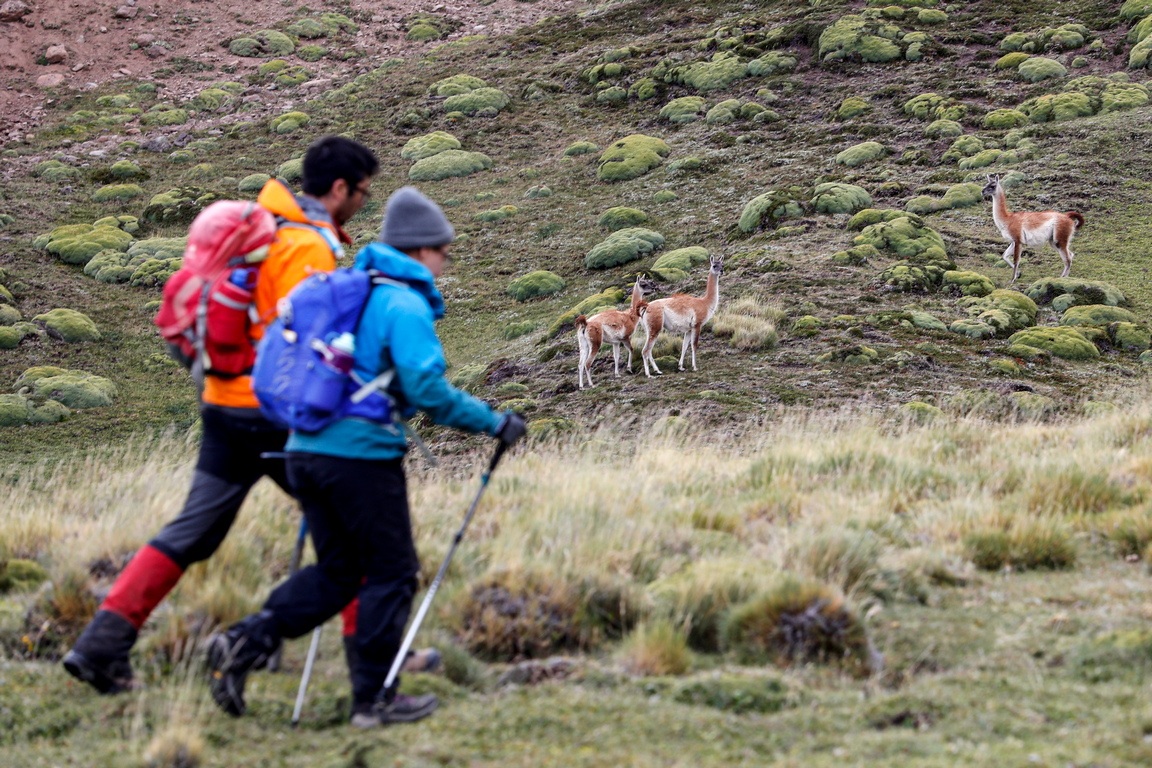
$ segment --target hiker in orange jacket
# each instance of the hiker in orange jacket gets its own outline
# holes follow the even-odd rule
[[[134,680],[128,655],[144,622],[192,563],[207,559],[222,543],[251,487],[265,474],[287,491],[288,487],[283,458],[262,458],[262,454],[282,452],[288,435],[262,417],[247,374],[228,378],[207,375],[201,405],[203,436],[192,484],[182,512],[139,550],[119,576],[94,617],[62,662],[68,672],[106,695],[130,689]],[[359,143],[337,136],[325,136],[310,146],[303,160],[302,195],[296,196],[279,181],[268,181],[257,201],[278,217],[277,235],[259,269],[254,301],[260,321],[250,329],[254,341],[262,337],[264,325],[274,319],[277,301],[313,271],[332,271],[350,240],[341,227],[367,202],[371,180],[380,165],[371,151]]]

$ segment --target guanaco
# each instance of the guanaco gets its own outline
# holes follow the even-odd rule
[[[1014,268],[1010,284],[1015,282],[1020,272],[1020,258],[1024,246],[1041,246],[1050,242],[1060,253],[1064,265],[1061,277],[1069,276],[1074,254],[1069,247],[1073,236],[1084,223],[1084,217],[1076,211],[1060,212],[1053,211],[1031,212],[1012,212],[1007,208],[1005,192],[1001,182],[1001,174],[987,176],[988,182],[981,193],[985,199],[992,199],[994,223],[999,231],[1010,243],[1003,255],[1004,260]]]
[[[655,373],[661,374],[652,355],[652,350],[661,331],[666,331],[672,334],[684,334],[678,370],[684,371],[684,361],[686,352],[690,346],[692,353],[692,370],[697,371],[696,350],[702,326],[711,319],[717,308],[719,301],[718,280],[723,271],[722,257],[710,257],[710,265],[706,289],[704,297],[696,297],[680,294],[650,302],[640,318],[647,335],[641,356],[646,375],[650,377],[649,364]]]

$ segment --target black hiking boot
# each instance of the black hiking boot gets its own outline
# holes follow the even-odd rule
[[[66,671],[74,677],[90,685],[102,694],[111,695],[131,690],[135,687],[133,673],[129,659],[129,653],[137,637],[137,630],[130,622],[117,614],[103,610],[97,613],[78,639],[74,647],[64,657],[62,663]]]
[[[210,677],[210,687],[214,701],[227,713],[235,717],[241,717],[246,711],[244,692],[247,676],[250,671],[264,667],[270,657],[280,645],[280,638],[269,629],[271,612],[262,612],[250,616],[230,628],[226,632],[214,634],[209,640],[207,646],[207,665]]]
[[[410,696],[397,693],[389,704],[382,701],[354,706],[351,723],[354,728],[368,729],[396,723],[415,722],[428,716],[436,710],[439,704],[438,698],[432,694],[417,696]]]

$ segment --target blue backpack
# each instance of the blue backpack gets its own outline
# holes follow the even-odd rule
[[[264,416],[278,426],[303,432],[317,432],[340,418],[355,417],[386,424],[396,420],[394,405],[386,390],[394,375],[392,369],[369,381],[362,381],[351,371],[351,350],[341,345],[354,334],[373,287],[384,283],[408,289],[408,284],[382,276],[379,272],[345,268],[329,273],[315,273],[300,283],[278,305],[278,317],[268,328],[258,347],[252,378],[253,388]]]

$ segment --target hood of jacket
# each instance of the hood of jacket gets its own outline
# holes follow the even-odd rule
[[[379,271],[388,277],[406,283],[427,301],[436,320],[444,316],[445,308],[443,299],[435,285],[433,275],[423,264],[391,247],[377,242],[365,246],[355,257],[354,268]]]
[[[352,241],[342,228],[334,223],[326,208],[318,200],[304,196],[296,197],[289,188],[275,178],[265,184],[258,196],[257,203],[278,217],[294,222],[326,226],[334,231],[342,242],[351,243]]]

